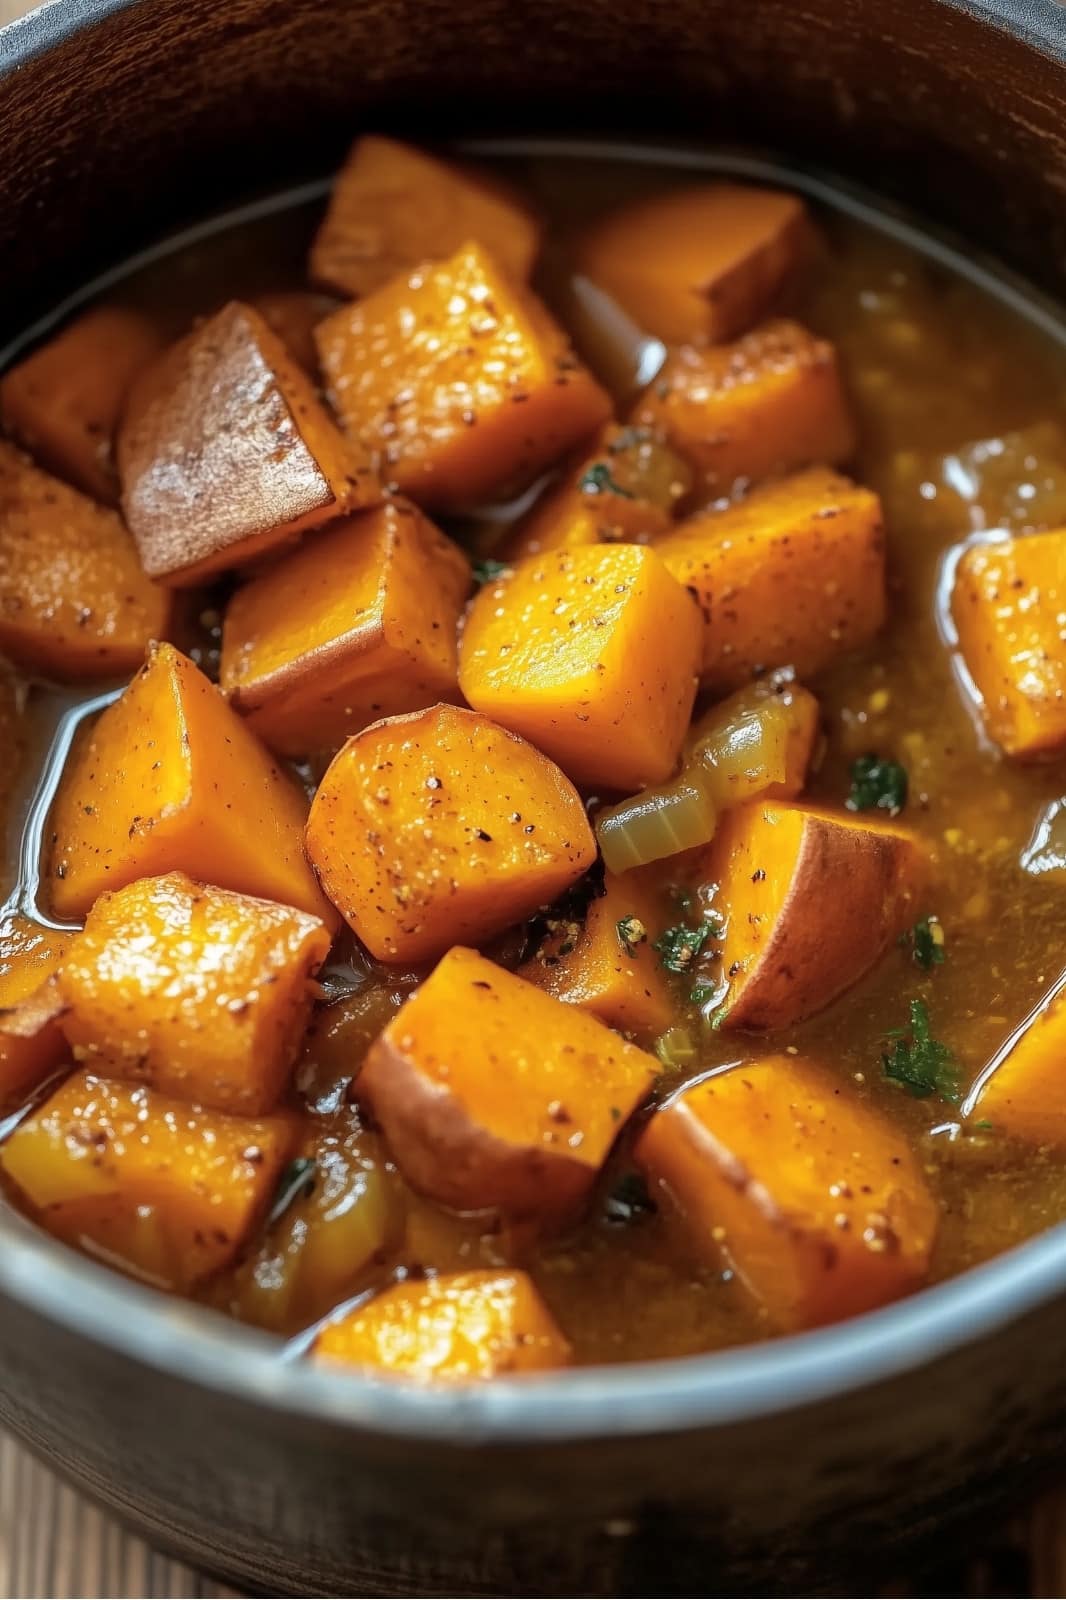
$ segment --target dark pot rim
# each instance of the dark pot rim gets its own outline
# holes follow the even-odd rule
[[[450,1391],[422,1390],[304,1361],[290,1347],[282,1355],[276,1339],[195,1304],[167,1298],[66,1249],[0,1202],[0,1296],[79,1337],[142,1366],[277,1414],[350,1429],[464,1447],[658,1434],[724,1426],[800,1408],[885,1382],[993,1335],[1066,1292],[1066,1222],[984,1265],[886,1308],[835,1326],[721,1353],[560,1373]],[[148,6],[152,0],[50,0],[37,10],[0,30],[0,80],[72,36],[121,11]],[[1063,12],[1054,0],[938,0],[983,26],[1020,39],[1056,62],[1066,62]]]

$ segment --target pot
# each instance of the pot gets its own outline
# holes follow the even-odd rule
[[[949,1539],[1036,1482],[1060,1454],[1066,1419],[1066,1229],[1059,1228],[973,1273],[846,1325],[706,1358],[569,1373],[452,1394],[412,1392],[285,1359],[269,1338],[121,1279],[68,1252],[0,1204],[0,1419],[53,1466],[158,1543],[247,1587],[306,1594],[498,1594],[793,1593],[846,1577],[875,1550],[885,1564],[922,1538]],[[439,138],[523,132],[620,132],[750,145],[848,174],[998,255],[1055,294],[1066,288],[1066,24],[1055,0],[881,0],[770,0],[743,8],[724,0],[538,0],[474,0],[463,11],[434,0],[57,0],[0,33],[0,345],[108,265],[215,207],[327,172],[362,125]]]

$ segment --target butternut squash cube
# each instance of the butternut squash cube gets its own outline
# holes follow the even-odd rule
[[[314,328],[337,308],[338,301],[330,295],[298,290],[294,291],[271,291],[258,296],[250,303],[285,346],[291,358],[317,383],[318,379],[318,354],[314,336]]]
[[[285,906],[194,883],[182,872],[141,880],[98,898],[62,966],[58,985],[66,1006],[61,1026],[77,1060],[93,1073],[146,1084],[177,1099],[246,1115],[258,1115],[274,1108],[296,1061],[314,1000],[310,981],[329,952],[330,936],[319,919]]]
[[[566,336],[534,294],[512,280],[483,246],[471,242],[447,259],[390,282],[366,298],[335,313],[315,330],[331,403],[349,434],[378,454],[383,478],[428,509],[461,510],[530,480],[610,417],[611,401],[574,354]]]
[[[835,349],[794,322],[778,320],[756,329],[733,344],[707,348],[686,346],[672,352],[657,377],[633,409],[635,422],[660,431],[674,449],[689,461],[709,490],[727,495],[736,485],[760,481],[816,463],[842,464],[856,449],[855,428],[840,376]]]
[[[53,908],[58,918],[83,918],[100,894],[140,879],[180,870],[199,881],[295,906],[335,927],[338,919],[321,893],[304,853],[302,834],[308,806],[303,795],[194,664],[168,644],[150,650],[147,661],[120,699],[107,709],[71,757],[52,812],[49,872]]]
[[[373,955],[381,961],[412,964],[435,959],[459,938],[479,943],[553,901],[594,863],[597,850],[581,798],[563,773],[533,746],[472,711],[441,705],[410,715],[383,720],[354,735],[334,759],[315,794],[307,829],[307,851],[325,892]]]
[[[372,1374],[422,1383],[468,1383],[568,1365],[572,1352],[526,1272],[482,1270],[438,1276],[394,1285],[322,1328],[312,1351],[316,1357],[366,1370]]]
[[[631,790],[669,777],[677,762],[695,697],[702,647],[703,621],[692,598],[671,575],[654,550],[634,545],[577,547],[531,557],[484,585],[470,607],[460,645],[460,684],[469,704],[537,744],[580,786]]]
[[[356,141],[335,181],[328,210],[311,248],[310,275],[315,282],[345,297],[364,297],[399,275],[409,273],[423,263],[449,257],[469,239],[485,246],[509,274],[520,281],[528,278],[540,244],[540,226],[524,204],[497,180],[383,136],[366,135]]]
[[[636,1146],[637,1163],[677,1209],[697,1253],[713,1263],[724,1256],[775,1326],[788,1329],[818,1326],[866,1311],[918,1288],[927,1274],[938,1224],[938,1208],[905,1135],[862,1103],[849,1083],[808,1059],[779,1054],[715,1074],[685,1090],[652,1117]]]
[[[0,648],[22,670],[68,681],[122,675],[136,668],[148,643],[165,635],[170,620],[170,597],[143,574],[135,545],[117,513],[99,505],[36,467],[16,448],[0,440]]]
[[[963,552],[957,568],[951,604],[960,650],[980,698],[980,710],[989,735],[1011,756],[1038,757],[1059,753],[1066,744],[1066,532],[1065,528],[1038,534],[974,544]]]
[[[123,509],[148,574],[174,585],[191,585],[220,570],[244,564],[264,551],[336,516],[376,502],[381,490],[364,450],[344,438],[318,398],[311,381],[258,311],[233,301],[177,345],[143,376],[132,394],[117,440]]]
[[[402,1173],[415,1188],[440,1203],[461,1211],[496,1208],[511,1217],[560,1222],[581,1207],[623,1124],[647,1095],[660,1069],[656,1060],[577,1007],[564,1004],[471,950],[455,946],[372,1044],[354,1088],[361,1103],[369,1104]]]
[[[902,828],[778,801],[756,800],[727,811],[698,869],[703,883],[719,885],[714,907],[726,920],[720,961],[731,982],[720,1024],[724,1027],[777,1028],[793,1025],[816,1013],[863,976],[915,917],[926,861],[917,837]]]
[[[340,521],[239,589],[227,608],[223,634],[220,682],[230,701],[265,742],[283,754],[296,755],[337,748],[347,736],[381,716],[417,710],[441,700],[458,698],[456,628],[472,580],[468,559],[410,503],[389,500],[379,507]]]
[[[494,553],[511,561],[561,548],[619,542],[649,543],[669,529],[675,508],[692,486],[692,474],[686,463],[647,429],[610,424],[602,430],[592,454],[586,452],[577,467],[542,495]]]
[[[267,1208],[296,1137],[296,1123],[287,1113],[257,1120],[193,1108],[147,1088],[101,1079],[80,1071],[69,1078],[45,1104],[21,1122],[0,1150],[0,1168],[24,1196],[48,1231],[162,1288],[188,1290],[232,1260]]]
[[[559,1000],[585,1009],[612,1027],[644,1039],[653,1039],[677,1021],[677,1007],[653,943],[667,926],[660,900],[640,870],[605,874],[603,894],[590,901],[583,923],[563,918],[551,924],[535,956],[520,968],[517,974]]]
[[[794,194],[728,183],[714,183],[682,188],[630,203],[594,224],[578,244],[578,269],[609,294],[650,334],[668,343],[695,340],[719,341],[736,337],[765,313],[810,251],[812,232],[803,201]]]
[[[719,694],[739,687],[759,671],[788,665],[806,678],[846,651],[868,642],[883,624],[885,613],[885,560],[882,509],[877,495],[826,469],[816,468],[759,489],[731,508],[694,515],[657,543],[656,551],[674,577],[697,596],[705,624],[700,682]]]
[[[64,1005],[53,978],[66,950],[66,939],[19,914],[8,915],[0,925],[0,1110],[12,1108],[42,1082],[67,1054],[66,1043],[58,1021]]]
[[[112,506],[118,503],[118,480],[113,459],[113,440],[129,389],[142,370],[157,356],[163,344],[158,328],[140,312],[116,306],[100,306],[86,312],[0,377],[0,424],[44,467],[99,502]]]
[[[1066,1083],[1062,1064],[1066,1049],[1066,996],[1053,992],[1019,1030],[1012,1034],[978,1080],[977,1091],[968,1098],[966,1110],[981,1121],[990,1122],[997,1130],[1036,1146],[1058,1148],[1066,1145]]]

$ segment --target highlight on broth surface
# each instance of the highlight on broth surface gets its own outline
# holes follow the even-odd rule
[[[10,898],[0,921],[0,1184],[5,1198],[63,1241],[160,1290],[185,1294],[288,1338],[313,1361],[418,1383],[472,1383],[581,1364],[712,1351],[868,1311],[985,1259],[1066,1215],[1066,1093],[1062,1086],[1066,767],[1066,360],[1053,341],[971,279],[776,182],[760,185],[563,156],[480,170],[381,136],[356,141],[323,214],[296,211],[215,235],[140,270],[0,373],[0,686]],[[61,770],[37,770],[56,722],[81,721]],[[50,805],[39,863],[18,836],[37,781],[36,818]]]

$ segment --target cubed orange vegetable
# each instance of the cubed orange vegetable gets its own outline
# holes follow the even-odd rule
[[[730,983],[721,1022],[722,1027],[778,1028],[795,1024],[823,1008],[865,974],[916,915],[926,858],[916,837],[901,827],[778,801],[757,800],[728,811],[698,868],[702,882],[719,885],[714,907],[726,921],[721,963]]]
[[[319,890],[303,849],[303,829],[308,807],[303,795],[194,664],[168,644],[155,648],[123,696],[103,713],[87,738],[77,747],[64,775],[52,814],[49,872],[53,910],[62,918],[82,918],[100,894],[146,877],[182,870],[197,880],[298,907],[336,927],[337,917]]]
[[[620,542],[649,543],[669,529],[675,508],[691,488],[692,474],[686,463],[647,429],[610,424],[603,429],[592,453],[585,453],[576,468],[544,493],[493,553],[512,561],[559,548]]]
[[[150,640],[163,637],[170,623],[169,595],[144,575],[134,543],[117,513],[99,505],[33,465],[20,451],[0,440],[0,648],[23,670],[66,680],[122,675],[134,669]]]
[[[788,280],[809,253],[812,234],[803,201],[791,193],[726,183],[712,183],[678,189],[632,202],[592,225],[578,245],[577,268],[614,298],[649,333],[671,344],[690,339],[719,341],[740,334],[769,309]]]
[[[237,566],[335,516],[376,502],[381,490],[364,450],[344,438],[319,399],[311,381],[257,310],[233,301],[177,345],[144,375],[133,391],[117,440],[123,509],[148,574],[176,585],[193,584],[224,568]]]
[[[287,1114],[255,1119],[196,1109],[151,1090],[78,1072],[38,1109],[21,1122],[0,1150],[0,1165],[49,1231],[160,1287],[188,1290],[232,1260],[269,1204],[297,1133],[294,1120]]]
[[[58,1019],[64,1005],[52,978],[65,953],[66,939],[19,914],[9,915],[0,924],[0,1109],[10,1109],[35,1088],[68,1053]]]
[[[361,1102],[368,1103],[403,1174],[416,1189],[457,1210],[498,1209],[512,1217],[560,1221],[581,1207],[623,1124],[649,1092],[659,1070],[657,1061],[578,1007],[562,1003],[468,948],[454,947],[372,1044],[354,1089]]]
[[[996,1129],[1034,1145],[1056,1148],[1066,1145],[1066,1076],[1063,1071],[1063,1060],[1066,1053],[1066,998],[1060,990],[1043,1002],[1024,1026],[1011,1035],[979,1080],[977,1093],[971,1096],[967,1109],[974,1117]]]
[[[311,980],[328,953],[331,938],[319,919],[284,905],[193,883],[183,872],[161,877],[142,879],[97,900],[63,964],[58,983],[66,1007],[61,1026],[77,1060],[95,1074],[143,1082],[170,1096],[204,1106],[253,1116],[273,1109],[294,1067],[314,999]]]
[[[425,1383],[468,1383],[568,1365],[572,1352],[527,1274],[519,1271],[480,1270],[396,1284],[322,1329],[313,1348],[315,1357],[366,1370],[372,1374]]]
[[[927,1273],[937,1228],[938,1208],[905,1135],[862,1103],[848,1081],[807,1059],[779,1054],[718,1073],[688,1088],[653,1116],[636,1146],[637,1163],[678,1208],[696,1253],[713,1262],[724,1256],[775,1325],[786,1329],[816,1326],[869,1310],[919,1287]]]
[[[456,633],[460,614],[472,581],[468,559],[410,503],[391,500],[358,516],[341,520],[238,590],[226,611],[221,660],[221,684],[230,701],[266,743],[285,754],[300,755],[337,748],[347,736],[378,717],[421,709],[438,701],[458,698]]]
[[[393,281],[330,317],[315,331],[332,405],[349,433],[379,454],[383,477],[429,509],[463,509],[529,480],[595,430],[611,413],[610,399],[574,354],[566,336],[534,294],[512,280],[480,243],[469,243],[448,259]]]
[[[1049,532],[974,544],[963,552],[956,573],[951,605],[961,652],[980,697],[980,708],[989,735],[1010,755],[1025,757],[1059,754],[1066,740],[1066,527]]]
[[[487,248],[512,277],[528,279],[540,244],[540,227],[526,205],[497,180],[386,137],[367,134],[356,141],[336,178],[327,214],[312,244],[309,273],[316,282],[346,297],[363,297],[424,263],[448,257],[471,239]]]
[[[885,614],[885,553],[881,505],[877,495],[828,470],[819,467],[756,490],[735,506],[694,516],[657,543],[656,551],[676,579],[697,595],[705,623],[701,682],[718,693],[739,687],[759,670],[790,665],[802,676],[811,675],[843,652],[865,643],[881,628]]]
[[[702,649],[703,625],[699,609],[652,549],[627,544],[558,550],[526,559],[483,586],[470,608],[461,638],[459,682],[469,704],[534,742],[581,785],[630,790],[668,777],[676,764],[693,705]]]
[[[793,321],[770,321],[733,344],[708,348],[685,346],[671,353],[657,377],[633,409],[636,422],[657,430],[690,462],[708,489],[726,494],[737,484],[759,481],[815,463],[842,464],[856,449],[855,429],[832,345],[815,337]]]
[[[290,356],[314,381],[318,382],[318,354],[314,336],[314,328],[337,308],[338,303],[334,296],[307,291],[270,291],[258,296],[250,303],[285,346]]]
[[[316,793],[307,827],[307,850],[323,889],[373,955],[383,961],[413,963],[435,959],[458,939],[480,942],[550,903],[592,866],[597,849],[578,792],[556,766],[532,746],[477,713],[444,705],[379,722],[352,737],[332,762]]]
[[[666,1031],[677,1019],[677,1007],[653,944],[667,924],[659,898],[641,871],[605,875],[603,893],[590,901],[583,922],[564,918],[550,923],[545,938],[533,957],[519,969],[519,975],[560,1000],[583,1007],[614,1028],[647,1039]]]
[[[138,311],[115,306],[100,306],[82,315],[0,378],[0,424],[43,466],[97,501],[113,506],[118,500],[118,480],[113,460],[113,439],[130,386],[146,365],[157,355],[163,342],[155,325]]]

